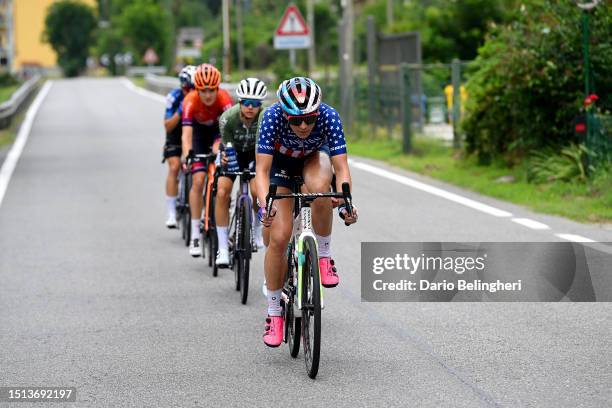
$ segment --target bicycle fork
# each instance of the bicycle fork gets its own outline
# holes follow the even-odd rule
[[[301,286],[304,270],[304,266],[306,262],[306,257],[304,253],[304,239],[311,236],[315,243],[315,254],[311,254],[312,261],[318,263],[318,242],[312,228],[311,207],[307,204],[300,209],[300,213],[294,224],[298,227],[298,231],[294,231],[294,236],[298,234],[297,245],[297,254],[291,254],[296,261],[297,267],[297,282],[293,282],[296,289],[297,308],[301,311],[303,304]],[[324,309],[323,287],[321,284],[319,278],[319,285],[321,309]]]

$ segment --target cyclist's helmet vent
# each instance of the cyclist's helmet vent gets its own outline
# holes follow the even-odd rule
[[[236,94],[239,99],[250,99],[261,100],[265,99],[267,94],[267,90],[266,86],[263,81],[256,78],[247,78],[240,81],[240,82],[236,90]]]
[[[320,87],[310,78],[302,77],[295,77],[290,79],[283,81],[279,87],[277,94],[282,109],[289,115],[305,115],[317,111],[321,103],[322,95]]]
[[[196,70],[194,78],[194,84],[196,88],[200,90],[211,89],[216,89],[219,87],[221,80],[221,75],[218,69],[213,66],[214,65],[204,63],[200,65]]]

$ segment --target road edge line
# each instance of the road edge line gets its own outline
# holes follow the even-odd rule
[[[50,91],[53,81],[48,79],[45,83],[34,100],[32,104],[28,109],[24,120],[20,127],[18,134],[0,169],[0,209],[5,195],[13,173],[27,142],[33,122],[44,99]]]

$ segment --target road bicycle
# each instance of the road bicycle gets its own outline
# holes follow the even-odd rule
[[[234,271],[235,277],[235,289],[240,292],[241,303],[246,304],[248,296],[249,283],[250,263],[253,252],[257,252],[257,247],[254,242],[253,223],[253,204],[251,196],[249,193],[249,181],[254,178],[256,173],[244,168],[244,171],[233,172],[220,170],[219,176],[239,176],[239,187],[236,193],[234,209],[230,222],[228,232],[230,268]]]
[[[193,156],[202,160],[206,169],[204,180],[203,197],[203,209],[200,222],[200,228],[202,256],[205,262],[208,262],[208,266],[213,268],[213,276],[215,277],[219,274],[214,261],[216,256],[218,245],[215,220],[214,216],[215,208],[215,190],[214,192],[216,168],[215,161],[216,153],[208,153],[206,154],[198,154]],[[208,260],[206,260],[206,253],[208,250]]]
[[[290,355],[294,358],[298,357],[301,337],[303,345],[306,368],[309,377],[314,379],[318,373],[320,356],[321,326],[321,310],[324,306],[323,299],[323,288],[320,282],[318,249],[317,242],[312,225],[311,203],[318,198],[327,197],[344,199],[347,212],[352,217],[353,209],[349,183],[342,183],[342,193],[333,192],[321,193],[300,193],[303,182],[302,177],[294,177],[294,183],[293,193],[277,194],[277,188],[276,184],[270,184],[269,191],[266,200],[266,209],[268,215],[272,210],[273,201],[280,199],[295,199],[293,213],[294,218],[292,236],[287,249],[288,271],[282,291],[281,302],[285,323],[284,342],[288,344]]]
[[[182,238],[184,241],[186,246],[189,246],[191,235],[191,227],[190,229],[191,216],[189,202],[189,193],[191,189],[192,179],[191,171],[189,169],[183,170],[182,165],[179,171],[179,191],[176,206],[177,227],[181,230]]]

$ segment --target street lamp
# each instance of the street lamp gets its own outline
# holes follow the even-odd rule
[[[592,9],[594,9],[602,0],[575,0],[577,5],[582,11],[583,52],[584,58],[584,70],[585,92],[586,96],[590,95],[592,90],[592,81],[590,65],[590,49],[589,51],[590,41],[589,14]]]

